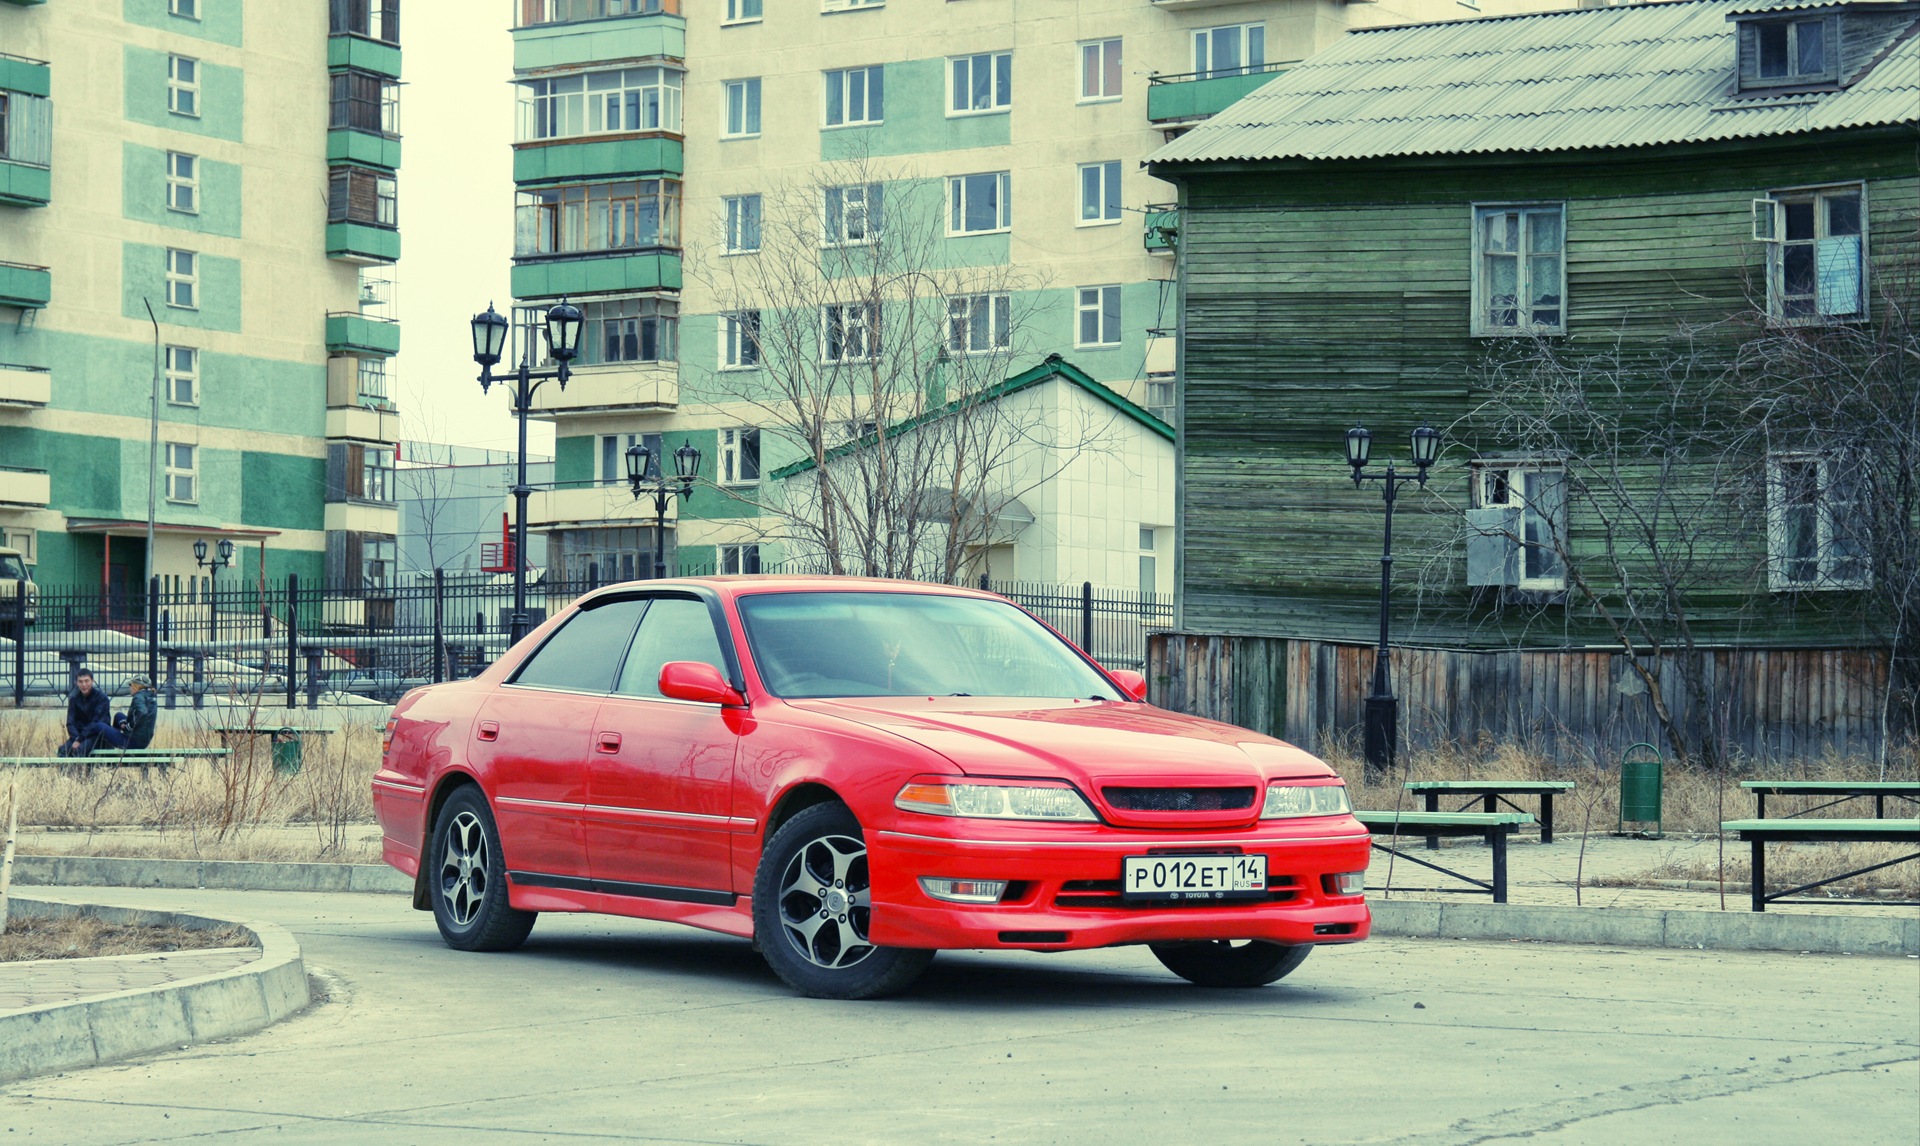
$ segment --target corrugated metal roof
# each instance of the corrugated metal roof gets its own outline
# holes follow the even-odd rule
[[[1217,161],[1352,159],[1421,155],[1581,150],[1713,141],[1920,122],[1920,35],[1908,34],[1844,91],[1734,96],[1737,28],[1727,17],[1761,8],[1827,6],[1789,0],[1757,6],[1753,0],[1671,0],[1657,3],[1355,31],[1148,157],[1155,164]],[[1856,3],[1848,7],[1898,9],[1905,5]]]

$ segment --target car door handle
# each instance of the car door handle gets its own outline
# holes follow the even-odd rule
[[[481,721],[478,726],[477,736],[480,741],[498,741],[499,724],[494,721]]]
[[[622,741],[621,734],[614,732],[603,732],[598,735],[597,742],[597,750],[602,753],[615,754],[619,751]]]

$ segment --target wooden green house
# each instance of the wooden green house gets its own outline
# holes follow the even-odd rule
[[[1407,433],[1425,421],[1446,435],[1426,486],[1405,488],[1395,517],[1394,643],[1407,739],[1569,735],[1597,747],[1662,737],[1686,752],[1710,742],[1757,756],[1876,748],[1912,707],[1912,626],[1920,622],[1920,362],[1912,358],[1920,280],[1920,3],[1678,1],[1355,31],[1149,157],[1150,170],[1181,188],[1176,245],[1181,296],[1179,632],[1158,642],[1154,682],[1162,701],[1320,745],[1357,727],[1379,619],[1380,487],[1350,482],[1341,440],[1355,422],[1373,430],[1375,462],[1407,461]]]

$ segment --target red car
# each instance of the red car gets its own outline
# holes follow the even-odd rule
[[[1371,921],[1361,890],[1370,847],[1337,775],[1315,757],[1276,739],[1147,706],[1139,674],[1106,671],[1034,617],[994,594],[915,583],[840,578],[726,577],[621,584],[589,595],[536,630],[480,677],[411,691],[396,707],[373,793],[388,863],[415,877],[415,907],[433,912],[446,943],[461,950],[506,950],[523,942],[541,911],[596,912],[686,923],[755,940],[774,970],[802,994],[853,999],[896,991],[914,980],[940,948],[1063,950],[1143,943],[1171,971],[1201,986],[1250,987],[1273,982],[1299,965],[1315,944],[1362,941]]]

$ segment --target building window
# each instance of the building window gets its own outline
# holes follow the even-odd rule
[[[0,160],[46,167],[51,165],[51,100],[18,92],[0,91]]]
[[[556,78],[521,81],[518,85],[517,143],[609,133],[658,132],[681,132],[684,73],[675,69],[654,66],[586,73]]]
[[[362,497],[366,500],[383,503],[394,502],[393,491],[394,450],[367,446],[362,452]]]
[[[1558,205],[1475,207],[1474,317],[1474,335],[1560,333],[1565,331],[1564,207]]]
[[[198,0],[169,0],[169,13],[174,16],[195,20],[199,20]]]
[[[821,0],[821,9],[822,13],[853,10],[865,8],[875,8],[884,6],[885,0]]]
[[[1155,528],[1142,525],[1139,529],[1138,583],[1140,595],[1150,597],[1157,593],[1157,532]]]
[[[588,304],[583,307],[585,329],[581,344],[585,363],[671,362],[677,359],[677,303],[655,298],[629,298]]]
[[[1862,588],[1870,582],[1870,569],[1858,460],[1835,453],[1783,453],[1770,456],[1767,462],[1767,491],[1770,586],[1775,590],[1825,590]]]
[[[822,307],[822,362],[830,364],[866,362],[876,359],[880,353],[879,308],[877,303],[829,304]]]
[[[1236,76],[1261,71],[1264,67],[1264,24],[1254,24],[1223,26],[1196,30],[1193,34],[1194,74],[1199,79]]]
[[[399,45],[399,18],[400,0],[331,0],[330,34],[355,34],[395,45]],[[559,5],[586,7],[580,0],[544,0],[547,6]],[[543,0],[523,0],[523,7],[540,7]],[[611,3],[618,4],[622,0],[600,0],[601,4]]]
[[[580,186],[546,187],[516,193],[516,257],[612,250],[678,247],[682,186],[679,181],[652,179]]]
[[[170,404],[186,406],[198,406],[199,386],[199,364],[198,349],[171,345],[164,348],[164,392]]]
[[[1122,94],[1122,39],[1114,39],[1081,43],[1081,78],[1079,102],[1085,103],[1119,99]]]
[[[16,550],[21,556],[21,561],[28,566],[37,564],[36,546],[37,530],[29,528],[8,528],[0,531],[0,545]]]
[[[734,486],[757,484],[760,479],[760,430],[756,428],[723,429],[720,434],[720,484]]]
[[[997,52],[949,58],[949,116],[998,113],[1007,111],[1011,105],[1011,52]]]
[[[724,544],[718,547],[719,553],[718,572],[722,574],[758,574],[763,572],[759,544]]]
[[[1119,345],[1121,341],[1121,288],[1117,284],[1078,288],[1077,294],[1077,319],[1076,346],[1084,348]]]
[[[756,78],[727,81],[723,84],[724,100],[724,117],[723,138],[740,138],[758,136],[761,130],[761,80]]]
[[[658,433],[599,435],[598,467],[596,477],[601,484],[618,485],[628,482],[625,458],[625,451],[635,445],[643,445],[648,452],[647,468],[641,476],[643,481],[654,481],[660,477],[662,458],[662,435]]]
[[[167,155],[167,206],[169,210],[191,214],[198,214],[199,169],[197,156],[170,151]]]
[[[1863,189],[1858,185],[1850,187],[1774,193],[1770,198],[1754,202],[1755,237],[1768,245],[1768,313],[1775,319],[1796,324],[1866,319],[1867,307]]]
[[[330,130],[349,130],[392,136],[399,135],[399,85],[397,81],[371,73],[347,70],[331,73]]]
[[[361,358],[357,360],[356,377],[356,401],[364,407],[391,409],[387,360],[376,358]]]
[[[879,124],[884,120],[884,67],[880,65],[824,72],[824,97],[823,124],[827,127]]]
[[[761,316],[759,310],[746,310],[725,315],[721,324],[721,363],[723,368],[746,369],[758,367],[761,361]]]
[[[197,309],[198,287],[198,258],[195,252],[169,248],[166,252],[166,299],[169,306],[184,309]]]
[[[824,188],[823,194],[823,243],[831,246],[869,243],[880,233],[883,213],[883,184],[873,183]]]
[[[1121,165],[1118,160],[1100,163],[1084,164],[1079,166],[1080,196],[1079,225],[1104,225],[1121,221]]]
[[[1149,412],[1171,426],[1177,424],[1177,388],[1175,375],[1151,373],[1146,376],[1146,407]]]
[[[761,244],[762,197],[757,194],[728,197],[724,199],[725,219],[724,252],[729,254],[758,252]]]
[[[957,296],[949,301],[949,325],[948,350],[952,353],[990,353],[1007,350],[1010,346],[1011,330],[1011,298],[1008,293]]]
[[[191,504],[197,502],[197,446],[170,442],[165,444],[165,485],[167,501]]]
[[[1469,584],[1508,586],[1522,590],[1557,591],[1565,588],[1565,570],[1562,557],[1566,543],[1566,474],[1563,465],[1493,461],[1474,463],[1472,471],[1472,507],[1468,516],[1472,532],[1469,541]]]
[[[1782,21],[1745,21],[1741,36],[1742,86],[1773,87],[1826,82],[1835,78],[1835,69],[1830,60],[1831,37],[1828,17]]]
[[[726,0],[726,12],[722,23],[743,23],[760,21],[763,17],[763,0]]]
[[[333,168],[329,177],[328,223],[352,223],[390,228],[397,227],[397,180],[392,173],[372,169],[352,167]]]
[[[948,179],[950,211],[948,229],[950,235],[986,233],[1010,229],[1010,173],[1003,171],[956,176]]]
[[[168,107],[170,112],[184,116],[199,117],[199,80],[198,61],[190,57],[169,56]]]

